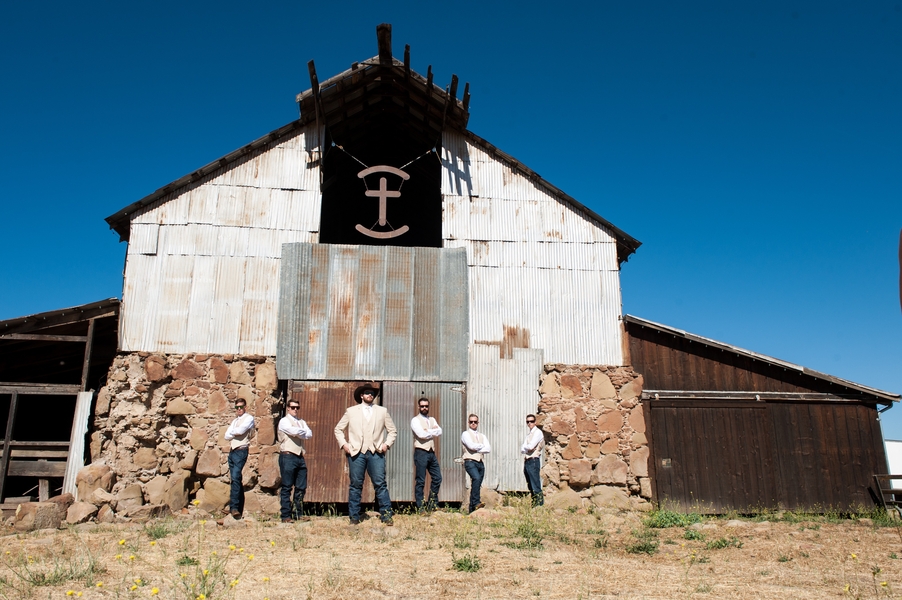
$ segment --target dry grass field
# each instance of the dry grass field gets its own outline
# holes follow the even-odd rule
[[[64,530],[19,534],[5,530],[0,538],[0,598],[123,598],[212,599],[403,598],[690,598],[902,598],[902,527],[886,518],[852,519],[787,513],[747,519],[708,519],[663,511],[646,514],[612,514],[533,508],[514,498],[512,506],[481,510],[470,517],[450,510],[426,515],[395,515],[395,527],[385,527],[376,517],[352,527],[346,517],[319,516],[306,523],[283,524],[275,520],[226,521],[224,526],[199,514],[142,523],[78,525]]]

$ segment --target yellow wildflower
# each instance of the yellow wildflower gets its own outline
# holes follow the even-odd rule
[[[103,582],[98,581],[95,585],[99,588],[103,587]]]
[[[244,553],[244,548],[242,547],[243,548],[239,548],[238,551],[240,553]]]
[[[80,590],[78,593],[77,591],[76,597],[80,597],[82,596],[82,592]]]
[[[67,596],[72,596],[76,593],[72,590],[68,590],[66,593]]]
[[[883,587],[887,587],[888,583],[889,582],[884,581],[879,584]]]
[[[120,545],[124,545],[125,543],[125,539],[120,539],[118,543]]]
[[[135,580],[134,578],[134,583],[140,585],[142,582],[141,578],[136,578]]]
[[[196,600],[206,600],[206,596],[203,594],[201,594],[197,596]]]
[[[129,556],[129,560],[131,561],[135,560],[135,554],[134,556],[133,554]]]
[[[232,544],[228,546],[229,550],[232,551],[236,550],[236,546]]]
[[[180,573],[180,577],[183,578],[185,578],[187,575],[184,573]]]
[[[129,587],[130,591],[135,591],[138,587],[137,585],[133,584],[130,588]]]
[[[230,587],[233,588],[238,585],[239,581],[237,578],[230,583]]]
[[[199,521],[200,525],[205,525],[207,521],[204,519],[203,519]]]
[[[151,589],[151,596],[154,596],[158,594],[159,593],[159,589],[155,587]]]
[[[198,499],[196,499],[192,501],[192,505],[197,506],[201,503],[200,502]]]
[[[247,555],[248,560],[253,560],[254,558],[254,554],[251,554]]]
[[[265,576],[262,579],[263,582],[267,582],[270,581],[270,578]]]
[[[120,554],[115,555],[115,557],[117,561],[122,559],[122,555]]]
[[[209,570],[208,569],[204,569],[202,572],[203,575],[206,576],[209,574]]]
[[[270,541],[270,545],[274,547],[275,545],[275,541],[271,540]]]
[[[853,560],[857,560],[857,554],[853,553],[852,552],[850,556]]]

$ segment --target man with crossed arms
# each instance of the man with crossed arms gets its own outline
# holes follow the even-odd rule
[[[426,473],[428,469],[431,480],[429,497],[425,509],[429,511],[435,510],[442,479],[440,465],[435,453],[435,439],[442,435],[442,430],[435,418],[429,416],[430,401],[423,397],[418,400],[419,414],[412,419],[410,424],[414,437],[415,491],[416,506],[418,511],[423,510],[423,501]]]
[[[385,454],[397,437],[397,430],[386,408],[373,403],[379,391],[369,385],[357,387],[354,394],[360,404],[348,408],[334,430],[335,438],[348,457],[350,483],[348,500],[350,521],[353,526],[360,523],[360,507],[364,477],[368,473],[374,489],[381,520],[385,525],[393,525],[390,498],[386,482]],[[347,428],[347,440],[344,432]]]

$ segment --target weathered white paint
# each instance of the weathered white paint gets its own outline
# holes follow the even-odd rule
[[[282,243],[318,241],[321,199],[316,147],[307,138],[315,138],[309,128],[217,172],[199,184],[191,185],[162,198],[133,218],[126,265],[120,326],[120,346],[123,351],[195,352],[275,355],[276,347],[279,266]]]
[[[529,331],[530,347],[543,349],[546,362],[621,365],[623,361],[620,320],[622,308],[615,236],[605,227],[591,220],[589,216],[546,191],[517,170],[493,158],[456,132],[446,132],[443,137],[443,235],[445,247],[466,247],[470,268],[470,329],[472,342],[499,343],[503,340],[505,327],[517,327]]]

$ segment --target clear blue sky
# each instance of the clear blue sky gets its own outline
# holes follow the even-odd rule
[[[392,22],[395,56],[410,43],[413,68],[423,74],[431,63],[438,83],[446,86],[453,72],[472,85],[471,128],[645,244],[622,268],[624,311],[888,391],[902,392],[902,313],[899,301],[898,245],[902,216],[902,1],[885,2],[643,2],[389,3],[252,3],[242,2],[10,3],[0,22],[0,165],[3,218],[0,222],[0,320],[120,295],[125,247],[102,219],[146,194],[297,117],[294,95],[310,86],[305,62],[314,58],[321,80],[376,54],[375,25]],[[902,440],[902,405],[883,415],[884,436]]]

